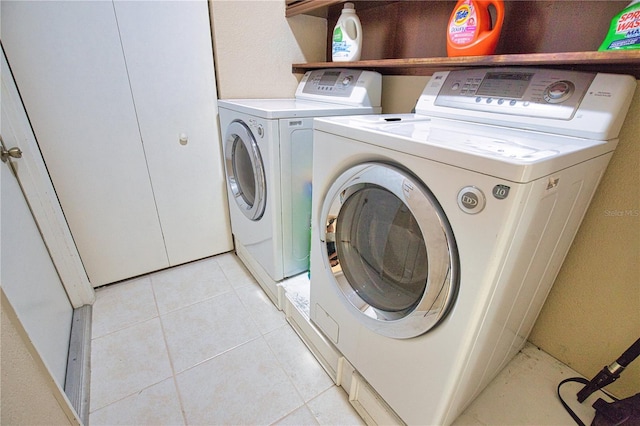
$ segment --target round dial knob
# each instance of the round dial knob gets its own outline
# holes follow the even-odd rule
[[[575,88],[574,84],[572,82],[565,80],[561,80],[553,83],[546,87],[544,91],[544,98],[546,102],[551,103],[558,103],[562,102],[570,97],[573,92]]]

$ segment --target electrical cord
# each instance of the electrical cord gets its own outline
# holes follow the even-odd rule
[[[560,390],[563,384],[570,382],[574,382],[579,383],[585,385],[587,385],[591,382],[587,379],[579,377],[571,377],[573,378],[568,378],[560,382],[557,388],[557,394],[563,406],[568,413],[576,423],[579,426],[587,426],[580,418],[569,406],[565,401],[561,395]],[[598,389],[614,401],[618,400],[617,398],[601,389]]]

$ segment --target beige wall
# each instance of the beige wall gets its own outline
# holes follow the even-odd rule
[[[383,113],[407,113],[413,110],[419,97],[430,78],[427,76],[383,76],[382,85],[382,109]]]
[[[614,360],[640,335],[640,216],[639,190],[640,186],[640,88],[636,93],[616,151],[554,286],[530,337],[532,342],[589,378]],[[307,16],[284,18],[284,0],[246,1],[232,1],[214,0],[212,6],[218,79],[221,98],[240,97],[289,97],[294,94],[297,78],[291,72],[291,63],[325,59],[326,23],[324,19]],[[401,76],[384,76],[383,81],[382,104],[384,113],[410,112],[429,77]],[[640,360],[637,360],[610,389],[621,396],[628,396],[640,389]]]
[[[292,74],[291,64],[301,62],[324,61],[325,57],[327,23],[326,19],[304,15],[300,15],[290,18],[285,18],[285,0],[211,0],[210,6],[213,29],[215,58],[219,99],[242,98],[282,98],[293,97],[300,75]]]
[[[0,398],[0,424],[7,425],[75,425],[80,424],[62,391],[53,380],[41,359],[26,334],[13,309],[3,291],[1,291],[1,302],[0,369],[1,373]]]

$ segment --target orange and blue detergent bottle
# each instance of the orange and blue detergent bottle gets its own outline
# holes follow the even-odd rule
[[[498,42],[504,18],[504,4],[502,0],[459,0],[450,17],[447,34],[447,53],[448,57],[459,56],[469,56],[490,55],[494,53]],[[490,5],[494,5],[496,12],[496,18],[493,24],[489,10]]]

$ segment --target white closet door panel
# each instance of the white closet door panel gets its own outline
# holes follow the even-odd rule
[[[112,3],[97,1],[67,2],[24,2],[2,1],[2,42],[56,190],[92,285],[97,286],[168,266],[167,259],[132,101]]]
[[[115,7],[140,127],[168,254],[172,265],[232,250],[232,244],[217,120],[217,100],[208,8],[206,1],[142,2],[114,1]],[[185,134],[188,139],[180,143],[180,134]]]

